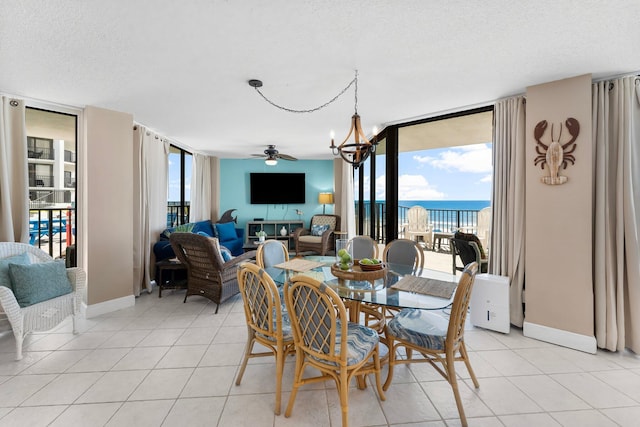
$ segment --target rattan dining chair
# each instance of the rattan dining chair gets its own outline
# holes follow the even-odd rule
[[[383,261],[400,265],[404,265],[412,269],[412,273],[419,274],[424,266],[424,254],[422,249],[415,241],[407,239],[396,239],[387,244],[384,249],[382,259]]]
[[[236,379],[236,385],[240,385],[244,373],[249,359],[274,355],[276,359],[276,391],[275,414],[279,415],[281,411],[281,391],[285,357],[294,352],[294,345],[290,322],[287,315],[283,312],[281,299],[276,284],[268,274],[261,268],[254,264],[247,262],[240,265],[238,269],[238,280],[240,291],[243,301],[248,333],[248,338],[242,363]],[[253,352],[256,341],[270,351]]]
[[[374,373],[378,394],[381,400],[386,400],[380,383],[379,337],[376,331],[360,324],[349,322],[346,309],[341,299],[335,291],[325,284],[307,276],[297,275],[285,284],[285,300],[291,323],[296,351],[296,363],[293,387],[285,414],[285,418],[291,415],[298,389],[302,385],[333,379],[336,383],[340,397],[343,427],[348,427],[348,400],[349,384],[352,377]],[[316,369],[321,372],[318,376],[303,378],[303,374],[308,367]]]
[[[347,249],[354,259],[373,258],[378,258],[378,245],[371,237],[363,235],[358,235],[349,240]]]
[[[475,387],[479,388],[479,383],[471,366],[464,341],[464,326],[474,281],[478,268],[477,263],[473,262],[465,267],[456,290],[450,316],[448,320],[441,314],[426,310],[414,309],[403,309],[387,324],[385,333],[389,350],[389,366],[388,375],[384,385],[385,391],[389,386],[393,377],[394,365],[401,364],[426,362],[431,364],[451,385],[462,425],[467,427],[467,422],[458,386],[454,362],[463,361]],[[396,353],[400,347],[404,347],[406,351],[406,359],[398,359]],[[420,353],[421,358],[413,358],[413,351]]]
[[[256,257],[256,264],[262,268],[268,268],[284,262],[289,261],[289,253],[287,247],[282,241],[276,240],[267,240],[258,246]]]

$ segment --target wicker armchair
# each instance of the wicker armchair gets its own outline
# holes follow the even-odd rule
[[[18,303],[14,294],[11,289],[0,285],[0,307],[6,315],[14,333],[16,344],[16,360],[22,359],[22,347],[25,336],[33,331],[46,331],[55,327],[69,316],[73,316],[73,334],[77,333],[76,326],[76,316],[80,313],[81,305],[85,298],[86,292],[86,274],[84,270],[76,267],[66,269],[68,278],[73,290],[71,293],[54,298],[22,308]],[[21,254],[26,252],[31,263],[38,263],[54,261],[52,257],[40,249],[25,243],[0,242],[0,259]]]
[[[226,262],[222,258],[218,239],[191,233],[176,232],[170,235],[170,241],[173,249],[179,261],[187,267],[187,290],[183,303],[191,295],[198,295],[209,299],[217,304],[215,313],[217,314],[220,304],[229,298],[239,293],[237,277],[237,268],[240,263],[255,257],[255,251],[245,253]]]
[[[329,251],[335,249],[335,240],[333,236],[333,231],[340,231],[340,216],[328,214],[318,214],[311,218],[309,229],[299,228],[295,230],[293,237],[295,244],[296,255],[298,256],[305,251],[312,251],[320,253],[323,257]],[[329,226],[323,231],[321,235],[314,235],[314,226],[318,227]]]

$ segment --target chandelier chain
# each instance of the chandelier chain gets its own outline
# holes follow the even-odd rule
[[[356,70],[356,75],[343,90],[330,100],[323,104],[317,107],[309,109],[303,109],[299,110],[286,107],[277,104],[269,99],[262,93],[258,87],[254,87],[254,88],[264,100],[273,106],[277,108],[288,112],[295,113],[311,113],[322,109],[326,107],[335,101],[341,96],[355,83],[355,92],[356,114],[357,112],[357,82],[358,74]]]

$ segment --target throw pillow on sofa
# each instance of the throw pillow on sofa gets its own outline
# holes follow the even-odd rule
[[[238,239],[234,223],[232,221],[227,223],[216,223],[215,226],[216,234],[220,241],[226,241]]]
[[[9,264],[9,272],[14,289],[15,296],[18,303],[21,307],[25,307],[71,293],[73,289],[68,279],[64,262],[56,261],[52,261],[25,265],[15,264]]]

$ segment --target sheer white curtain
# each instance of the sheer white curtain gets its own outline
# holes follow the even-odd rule
[[[638,239],[640,219],[640,78],[631,76],[614,80],[598,82],[593,85],[593,98],[592,102],[595,174],[594,241],[594,276],[595,328],[598,347],[614,351],[628,348],[640,354],[640,248]]]
[[[211,157],[200,154],[193,154],[192,159],[193,168],[192,169],[190,207],[189,221],[192,222],[211,219],[212,211],[211,195],[212,191],[211,162]]]
[[[524,287],[525,208],[525,100],[522,96],[502,100],[496,103],[494,111],[493,176],[492,205],[493,209],[490,248],[489,273],[507,276],[511,279],[510,292],[510,323],[522,328],[524,319],[522,291]]]
[[[151,281],[155,274],[155,258],[153,254],[153,244],[158,240],[160,232],[166,227],[168,175],[168,157],[170,144],[166,139],[148,130],[143,126],[137,125],[134,129],[134,139],[133,143],[134,157],[134,228],[133,232],[134,276],[134,295],[138,296],[143,288],[151,293]]]
[[[335,187],[336,199],[338,203],[336,203],[336,214],[340,215],[341,219],[341,231],[346,231],[348,238],[354,237],[356,228],[355,225],[355,218],[354,195],[353,188],[354,184],[353,177],[353,167],[341,159],[334,159],[334,179],[336,183]]]
[[[17,242],[29,242],[29,207],[28,184],[27,148],[27,142],[25,120],[25,101],[2,96],[0,114],[0,241]]]

